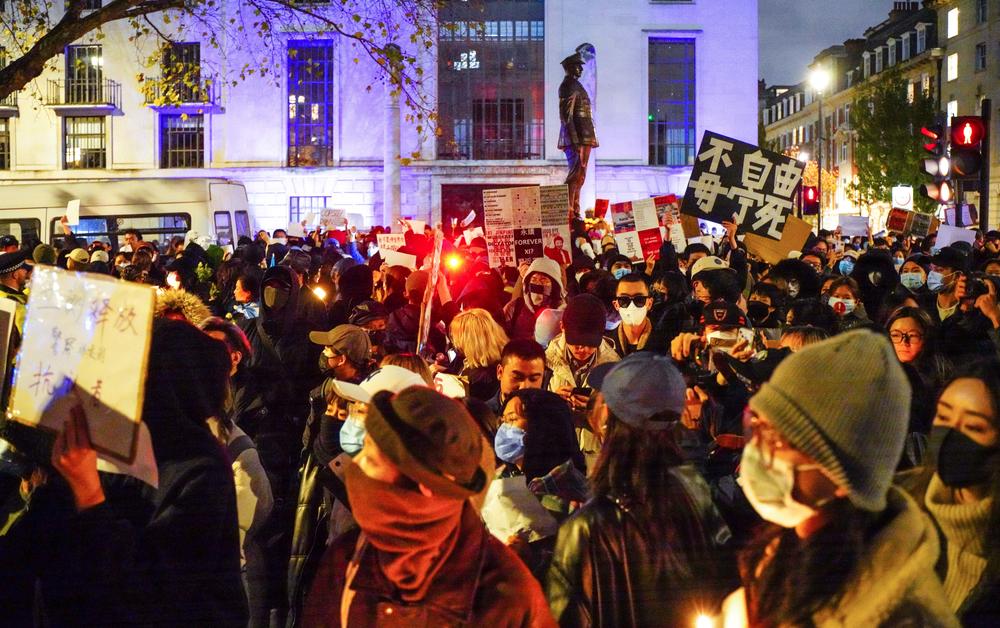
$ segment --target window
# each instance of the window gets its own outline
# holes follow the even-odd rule
[[[160,114],[160,168],[199,168],[204,167],[204,133],[203,114]]]
[[[920,23],[917,27],[916,48],[916,54],[920,54],[924,52],[926,48],[926,25]]]
[[[495,0],[487,3],[448,2],[439,12],[441,23],[438,40],[438,122],[437,155],[439,159],[461,160],[544,159],[544,102],[546,90],[544,80],[544,0]]]
[[[908,81],[907,86],[907,101],[912,104],[915,99],[915,83],[912,81]]]
[[[289,223],[299,223],[304,219],[308,213],[319,215],[323,209],[327,208],[330,197],[324,196],[291,196],[289,199]]]
[[[958,56],[957,52],[947,56],[947,81],[952,81],[958,79]]]
[[[910,33],[906,33],[902,35],[901,43],[902,41],[901,50],[901,61],[907,61],[910,57]]]
[[[875,49],[875,72],[878,73],[882,71],[883,67],[883,47],[880,46]]]
[[[870,76],[871,60],[870,53],[866,51],[863,55],[863,74],[866,79]]]
[[[988,17],[988,0],[976,0],[976,23],[979,24],[985,23]]]
[[[84,10],[98,10],[102,8],[102,0],[85,0],[84,5]]]
[[[106,168],[106,150],[105,117],[64,117],[64,169]]]
[[[975,54],[975,71],[981,71],[986,69],[987,55],[986,43],[980,43],[976,45]]]
[[[67,47],[65,53],[66,61],[65,104],[85,104],[102,102],[103,96],[103,51],[101,45],[79,45]]]
[[[0,170],[8,170],[11,166],[11,152],[10,129],[10,123],[8,118],[0,118]]]
[[[41,220],[35,219],[19,218],[21,219],[4,219],[0,220],[0,237],[8,235],[12,235],[17,238],[20,243],[25,243],[40,242],[41,224]]]
[[[237,210],[234,212],[236,227],[236,234],[237,238],[244,237],[251,237],[251,229],[249,215],[246,210]]]
[[[191,216],[186,213],[172,214],[117,215],[94,217],[81,216],[80,223],[73,230],[76,238],[83,238],[86,242],[103,241],[112,245],[116,250],[125,244],[119,235],[127,229],[135,229],[143,236],[143,240],[155,243],[160,253],[164,253],[170,239],[175,236],[184,236],[191,228]],[[50,232],[52,244],[58,248],[63,248],[63,230],[58,218],[50,221]]]
[[[331,40],[293,40],[288,43],[288,166],[329,166],[333,164],[334,125],[333,96],[334,64],[334,46]]]
[[[952,100],[947,103],[946,110],[946,114],[947,122],[949,125],[952,118],[958,115],[958,103],[956,100]]]
[[[189,103],[202,102],[206,99],[201,81],[200,43],[181,43],[171,42],[165,49],[161,60],[162,82],[162,88],[176,93],[178,102]]]
[[[685,166],[694,164],[696,128],[695,122],[696,100],[695,67],[695,41],[688,39],[651,39],[649,45],[649,165]]]
[[[888,53],[888,59],[887,64],[891,67],[896,64],[896,53],[897,49],[896,44],[894,40],[890,40],[887,47]]]
[[[230,214],[225,211],[216,211],[214,214],[214,223],[217,242],[220,246],[225,246],[233,243],[232,230],[232,222]]]
[[[959,8],[952,8],[947,13],[947,36],[949,39],[955,37],[959,34]]]
[[[921,92],[926,96],[930,94],[931,86],[931,76],[927,73],[921,73]]]

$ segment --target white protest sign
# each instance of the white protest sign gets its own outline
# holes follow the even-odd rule
[[[81,203],[79,199],[72,199],[67,204],[66,211],[67,225],[71,226],[75,226],[79,225],[80,219],[80,207]]]
[[[316,217],[315,213],[310,211],[305,216],[304,221],[307,226],[315,226],[316,222],[315,223]]]
[[[343,227],[346,216],[346,210],[342,209],[323,209],[321,212],[320,225],[327,230],[331,230]]]
[[[939,249],[943,248],[957,242],[967,242],[971,244],[975,242],[976,231],[959,227],[948,225],[940,225],[938,229],[935,247]]]
[[[11,406],[14,420],[58,432],[78,399],[82,402],[93,446],[101,455],[127,463],[135,461],[143,401],[155,296],[154,288],[142,284],[122,282],[90,273],[72,273],[53,267],[39,266],[34,270]]]
[[[411,254],[401,253],[397,251],[387,250],[381,252],[385,264],[389,266],[402,266],[411,270],[417,270],[416,261],[416,256]]]
[[[385,251],[397,251],[405,245],[405,238],[404,234],[386,234],[377,234],[377,245],[384,258]]]
[[[472,241],[478,237],[483,237],[485,240],[485,233],[483,227],[477,227],[470,229],[466,229],[463,233],[462,238],[467,246],[471,245]]]
[[[567,184],[566,185],[542,186],[539,191],[540,195],[540,221],[542,230],[543,246],[543,256],[567,266],[572,262],[570,250],[571,240],[568,220],[569,202],[569,192]]]
[[[305,238],[306,236],[305,230],[302,223],[289,223],[285,233],[290,237],[294,237]]]
[[[843,215],[839,215],[839,225],[843,236],[852,237],[856,236],[867,237],[869,225],[869,221],[868,217],[863,216]]]
[[[417,234],[423,234],[426,226],[426,221],[418,220],[408,220],[409,225],[412,231]]]
[[[496,479],[491,482],[486,494],[481,514],[486,527],[495,537],[506,543],[509,538],[523,531],[529,531],[528,542],[534,541],[553,536],[558,532],[558,523],[527,488],[525,476],[521,475],[512,477]]]
[[[483,190],[484,221],[489,263],[490,267],[495,268],[506,266],[514,266],[514,252],[512,210],[512,200],[508,189]]]

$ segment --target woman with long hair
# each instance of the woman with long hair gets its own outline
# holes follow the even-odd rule
[[[493,318],[487,310],[479,308],[473,308],[461,312],[452,319],[449,329],[451,341],[458,356],[448,370],[452,373],[466,380],[469,396],[485,401],[494,397],[499,389],[499,381],[496,374],[502,351],[508,340],[506,332]]]
[[[674,430],[684,406],[685,388],[682,376],[667,357],[639,351],[614,366],[599,384],[604,407],[596,409],[600,431],[604,432],[603,446],[591,479],[593,498],[561,526],[546,581],[546,594],[555,619],[563,626],[691,626],[699,613],[710,612],[728,589],[725,575],[730,533],[712,502],[710,488],[692,466],[685,463],[674,439]]]
[[[901,307],[894,311],[887,320],[886,327],[895,352],[909,380],[912,392],[909,428],[910,433],[927,434],[931,428],[936,400],[949,371],[949,364],[938,352],[936,347],[937,327],[931,317],[923,310],[917,307]],[[912,460],[915,465],[920,460]]]
[[[937,531],[912,498],[891,483],[904,444],[910,397],[906,377],[886,337],[867,330],[855,330],[803,349],[786,358],[748,404],[750,436],[740,464],[740,484],[753,508],[771,525],[762,528],[743,553],[740,566],[743,588],[729,597],[723,607],[723,626],[892,626],[907,625],[958,626],[934,569],[940,555]]]

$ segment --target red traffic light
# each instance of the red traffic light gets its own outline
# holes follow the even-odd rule
[[[939,150],[943,155],[943,147],[941,141],[943,134],[943,128],[939,125],[926,126],[921,128],[921,134],[927,139],[923,144],[923,148],[927,151],[933,153],[938,154]]]
[[[816,198],[817,191],[815,187],[807,187],[805,192],[807,201],[814,201]]]
[[[982,118],[975,116],[960,116],[952,118],[951,135],[951,142],[952,146],[963,147],[973,147],[978,146],[983,139],[985,133],[985,129]]]

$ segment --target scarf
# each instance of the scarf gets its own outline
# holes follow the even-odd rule
[[[459,536],[463,501],[426,496],[421,493],[370,478],[353,461],[345,464],[345,481],[356,521],[377,553],[378,564],[383,574],[398,590],[405,602],[417,602],[425,597],[437,573],[453,551]]]

